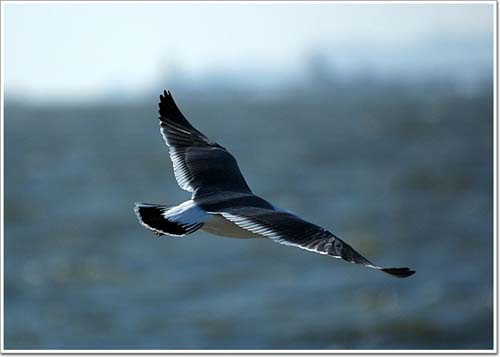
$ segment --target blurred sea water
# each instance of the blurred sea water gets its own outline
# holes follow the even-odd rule
[[[430,82],[420,87],[393,83],[283,90],[268,98],[231,90],[213,97],[209,91],[172,91],[178,104],[193,125],[233,153],[253,192],[334,232],[368,258],[384,266],[410,266],[418,272],[413,277],[402,280],[324,256],[262,240],[227,239],[198,232],[187,238],[156,238],[139,225],[133,212],[134,201],[177,204],[190,197],[176,185],[167,150],[158,130],[156,97],[137,102],[51,105],[31,105],[10,100],[5,104],[5,218],[4,237],[5,349],[492,349],[493,341],[493,91],[488,82],[474,94],[457,93],[451,85]]]

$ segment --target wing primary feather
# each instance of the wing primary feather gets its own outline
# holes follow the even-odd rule
[[[182,127],[193,128],[184,116],[180,110],[177,106],[170,92],[164,91],[162,96],[160,94],[159,112],[160,116],[166,118],[170,120],[174,123],[178,124]]]

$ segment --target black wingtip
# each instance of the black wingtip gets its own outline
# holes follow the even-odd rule
[[[172,109],[178,109],[176,105],[170,92],[170,91],[165,90],[162,92],[164,93],[159,96],[160,100],[159,107],[160,115],[162,114],[162,110],[164,112],[168,111],[172,111]]]
[[[170,91],[164,90],[160,97],[159,108],[160,120],[170,120],[179,125],[191,128],[191,126],[180,110],[176,104]]]
[[[170,91],[168,90],[164,90],[162,95],[160,95],[160,100],[163,101],[163,100],[169,98],[167,99],[173,100],[173,98]]]
[[[403,268],[385,268],[380,270],[382,271],[393,276],[400,278],[405,278],[415,274],[415,271],[408,269],[410,268],[405,267]]]

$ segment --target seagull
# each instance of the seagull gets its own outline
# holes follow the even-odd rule
[[[399,278],[409,277],[416,272],[407,268],[384,268],[376,265],[362,256],[349,245],[329,231],[305,220],[290,211],[281,209],[254,194],[249,187],[242,174],[234,157],[223,147],[193,127],[178,108],[170,92],[164,91],[160,97],[159,110],[160,130],[169,151],[177,183],[183,189],[191,193],[191,199],[175,206],[141,203],[135,203],[134,211],[141,225],[150,230],[157,236],[165,235],[183,237],[200,230],[216,235],[235,238],[266,238],[278,243],[303,249],[378,270]]]

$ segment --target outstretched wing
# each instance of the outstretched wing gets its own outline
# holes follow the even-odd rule
[[[289,212],[250,207],[225,208],[223,212],[220,212],[226,219],[251,232],[265,236],[278,243],[294,246],[321,254],[329,255],[335,258],[340,258],[349,262],[359,264],[382,271],[400,278],[407,277],[416,273],[408,268],[383,268],[374,264],[362,256],[346,243],[328,231],[320,227],[308,222]]]
[[[224,148],[207,137],[191,125],[177,107],[170,92],[165,91],[160,97],[159,110],[161,132],[169,149],[170,157],[173,163],[175,177],[180,187],[194,194],[216,190],[222,190],[242,192],[251,192],[240,170],[234,157]]]

